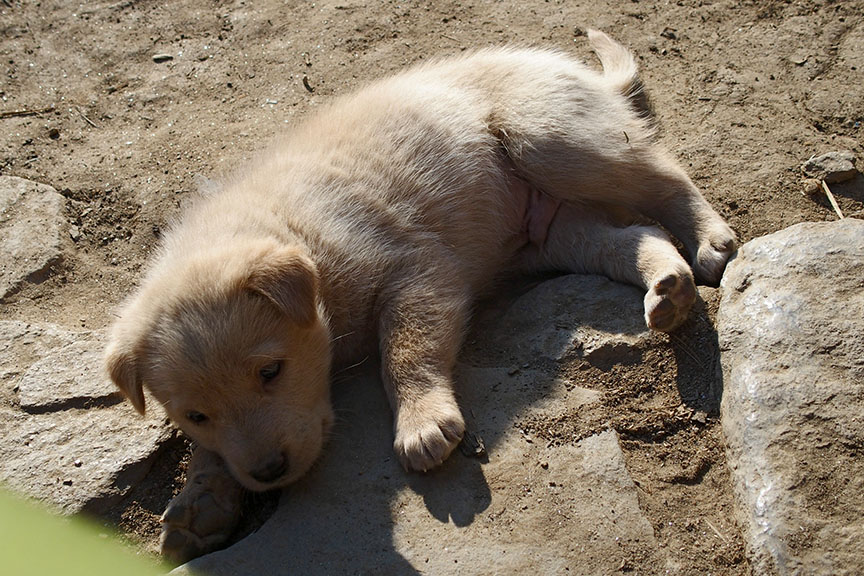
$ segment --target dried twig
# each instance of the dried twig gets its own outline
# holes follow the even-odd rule
[[[724,543],[728,545],[729,541],[727,537],[722,534],[708,519],[703,517],[702,519],[715,533]]]
[[[79,11],[80,14],[89,15],[94,14],[101,11],[111,11],[117,9],[121,10],[129,7],[134,4],[134,0],[127,0],[111,4],[96,6],[92,8],[84,8]]]
[[[482,438],[477,434],[470,431],[466,430],[460,443],[459,448],[463,455],[474,458],[482,458],[487,455],[485,444]]]
[[[54,106],[44,108],[31,110],[25,109],[6,111],[0,111],[0,119],[15,117],[21,117],[41,115],[42,114],[51,112],[55,110]]]
[[[76,110],[82,118],[83,119],[89,124],[93,127],[98,129],[99,127],[96,123],[89,119],[82,111],[79,107],[76,107]]]
[[[705,365],[699,357],[685,344],[684,340],[675,334],[669,334],[670,338],[676,341],[680,348],[682,350],[693,360],[701,367],[704,369]]]
[[[844,216],[835,198],[829,188],[826,182],[822,179],[821,185],[829,201],[835,212],[839,217],[840,219],[844,219]]]

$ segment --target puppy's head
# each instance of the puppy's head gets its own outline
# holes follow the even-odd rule
[[[289,484],[306,472],[318,456],[334,419],[329,398],[330,347],[328,330],[317,305],[318,277],[314,263],[299,249],[285,247],[274,242],[258,240],[207,250],[194,256],[176,254],[169,249],[114,325],[105,360],[111,378],[139,412],[144,413],[144,386],[163,405],[170,418],[199,445],[221,455],[238,481],[252,490],[264,490]]]

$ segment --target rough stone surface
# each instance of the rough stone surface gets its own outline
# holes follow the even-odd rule
[[[635,360],[639,347],[654,337],[644,324],[644,292],[632,286],[614,282],[604,277],[577,275],[567,275],[544,282],[515,302],[495,329],[493,340],[504,348],[512,348],[514,354],[525,360],[540,357],[558,361],[570,354],[575,354],[593,364],[598,365]]]
[[[159,448],[173,433],[158,408],[143,419],[115,393],[100,370],[101,334],[88,331],[72,332],[55,325],[33,325],[21,322],[3,321],[0,325],[0,396],[0,480],[9,487],[48,502],[64,512],[75,512],[83,509],[98,512],[121,496],[147,473],[151,460]]]
[[[22,282],[29,280],[40,281],[51,267],[62,258],[62,239],[69,226],[63,216],[64,198],[51,187],[16,177],[0,176],[0,252],[3,256],[0,262],[0,300],[15,291]]]
[[[331,574],[335,573],[428,574],[563,573],[577,566],[592,566],[593,574],[615,573],[629,556],[656,557],[657,545],[651,524],[640,511],[635,485],[627,470],[616,432],[608,430],[572,443],[553,445],[532,437],[517,425],[520,420],[539,415],[552,417],[600,402],[600,392],[581,388],[560,377],[552,362],[524,366],[524,359],[538,352],[551,359],[594,346],[595,336],[602,332],[607,346],[626,348],[642,330],[641,293],[595,277],[563,277],[540,285],[505,310],[479,317],[456,375],[460,398],[470,431],[483,438],[488,456],[482,460],[457,453],[439,470],[428,475],[404,474],[392,453],[391,416],[381,385],[372,369],[336,388],[335,405],[342,419],[320,464],[308,476],[284,492],[276,514],[257,532],[229,548],[197,559],[176,571],[215,574]],[[620,317],[622,306],[635,312],[619,326],[623,334],[616,338],[604,319],[602,327],[573,316],[572,308],[612,310]]]
[[[13,321],[0,322],[0,327],[4,340],[0,345],[0,378],[15,376],[19,406],[26,411],[39,412],[72,404],[119,398],[118,391],[103,374],[101,364],[103,341],[101,333],[89,331],[73,332],[52,324],[37,325]]]
[[[735,491],[750,547],[754,574],[864,574],[864,461],[860,458],[864,439],[864,221],[848,219],[831,223],[803,223],[745,244],[725,273],[718,323],[724,384],[722,415]]]
[[[828,183],[836,183],[845,181],[854,178],[857,173],[855,166],[855,157],[853,153],[849,151],[834,151],[808,159],[802,166],[803,172],[809,177],[823,180]]]
[[[392,456],[388,406],[376,377],[367,376],[352,393],[350,403],[339,406],[356,416],[339,429],[323,461],[311,474],[285,492],[276,512],[259,531],[227,549],[205,556],[178,569],[178,573],[237,574],[431,573],[464,574],[524,573],[533,568],[542,573],[561,573],[570,564],[592,562],[601,573],[614,571],[634,547],[647,554],[656,545],[650,523],[641,514],[634,485],[627,472],[614,430],[608,431],[571,446],[547,447],[530,441],[509,423],[507,407],[492,404],[475,409],[481,425],[475,426],[487,443],[488,463],[456,454],[438,471],[427,476],[406,475]],[[470,384],[493,385],[506,374],[480,372]],[[514,388],[529,381],[535,374],[522,373]],[[549,534],[537,534],[536,525],[549,524]]]

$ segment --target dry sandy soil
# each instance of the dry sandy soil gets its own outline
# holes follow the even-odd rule
[[[591,26],[608,32],[636,52],[660,119],[663,140],[744,241],[799,222],[837,219],[825,197],[803,195],[799,165],[811,155],[842,148],[862,154],[861,123],[864,118],[864,1],[609,0],[376,2],[369,0],[290,2],[238,0],[156,2],[152,0],[81,2],[0,0],[0,172],[50,184],[68,198],[68,216],[74,226],[66,258],[43,283],[28,286],[0,304],[3,316],[98,329],[109,323],[112,309],[133,287],[162,230],[203,182],[242,165],[275,136],[316,107],[375,78],[433,56],[507,43],[556,47],[591,60],[582,31]],[[603,415],[582,414],[554,423],[517,423],[554,442],[572,442],[611,425],[619,432],[643,510],[653,525],[660,545],[676,552],[682,574],[748,574],[749,568],[735,522],[718,415],[716,340],[712,325],[718,292],[703,289],[704,304],[681,330],[667,338],[636,365],[614,365],[603,371],[574,364],[561,367],[578,384],[605,390]],[[150,476],[109,518],[145,550],[155,550],[160,512],[181,478],[185,445],[180,441],[165,452]],[[864,204],[860,179],[831,187],[844,213],[861,215]],[[275,500],[260,496],[248,526],[260,522]]]

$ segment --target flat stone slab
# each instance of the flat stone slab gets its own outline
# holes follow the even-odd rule
[[[571,354],[595,364],[601,365],[632,360],[637,349],[651,340],[654,336],[644,323],[644,291],[632,286],[614,282],[604,277],[581,275],[565,275],[542,283],[513,303],[492,330],[492,341],[509,352],[514,359],[527,361],[545,358],[558,361]]]
[[[73,332],[51,324],[39,325],[3,320],[0,324],[0,415],[0,481],[11,488],[47,502],[63,512],[72,513],[85,509],[98,513],[117,500],[146,475],[157,451],[174,433],[157,407],[143,419],[116,393],[101,368],[102,334],[89,331]]]
[[[260,530],[229,548],[194,560],[175,572],[213,575],[375,573],[398,574],[427,573],[433,574],[554,573],[589,565],[599,573],[613,573],[635,549],[646,556],[656,545],[652,528],[639,509],[635,486],[627,471],[615,431],[607,431],[571,445],[549,446],[532,441],[511,425],[507,410],[496,404],[473,407],[489,455],[486,462],[456,454],[439,470],[427,475],[405,474],[392,454],[392,435],[387,403],[377,378],[370,374],[354,385],[349,402],[337,403],[338,408],[354,416],[337,431],[322,462],[305,478],[284,492],[277,511]],[[504,373],[473,372],[471,385],[494,386]],[[526,371],[515,381],[515,389],[533,376]],[[562,383],[559,393],[569,397]],[[580,401],[590,399],[577,391]]]
[[[836,222],[800,224],[745,244],[727,270],[722,283],[723,294],[717,319],[723,376],[722,420],[735,492],[749,546],[754,574],[800,574],[831,575],[864,573],[864,465],[860,454],[864,441],[864,221],[849,219]]]
[[[0,321],[0,378],[11,379],[14,375],[14,385],[17,389],[19,407],[30,412],[40,412],[76,403],[83,403],[94,400],[121,399],[119,392],[104,375],[101,362],[104,339],[101,332],[85,331],[73,331],[51,324],[34,324],[17,321]]]
[[[29,415],[14,412],[6,407],[0,408],[0,435],[4,439],[0,454],[0,480],[8,487],[46,502],[65,513],[73,513],[83,510],[99,513],[118,500],[135,484],[144,478],[159,447],[172,436],[172,430],[165,425],[164,418],[152,417],[144,422],[131,407],[124,403],[112,407]]]
[[[62,240],[68,229],[68,224],[63,216],[64,197],[49,186],[11,176],[0,176],[0,254],[4,255],[0,261],[0,300],[16,290],[21,283],[28,280],[42,280],[51,266],[58,262],[62,255]]]
[[[639,508],[637,489],[628,472],[616,433],[611,429],[571,443],[554,444],[532,437],[517,424],[524,419],[550,419],[599,404],[601,392],[577,387],[560,376],[549,358],[576,352],[582,343],[576,334],[595,323],[574,324],[571,308],[603,308],[596,300],[635,309],[634,317],[623,325],[618,345],[642,331],[641,293],[596,277],[563,277],[543,283],[505,309],[479,315],[456,375],[461,406],[470,430],[484,439],[486,458],[470,458],[457,451],[440,469],[425,475],[404,473],[392,452],[392,417],[380,382],[373,368],[336,386],[334,402],[341,419],[321,462],[303,479],[284,492],[277,510],[260,530],[227,549],[194,560],[175,572],[214,574],[433,574],[616,573],[628,557],[657,558],[654,530]],[[549,352],[540,362],[526,364],[535,348]],[[539,316],[530,311],[546,305],[551,298],[554,306]]]

